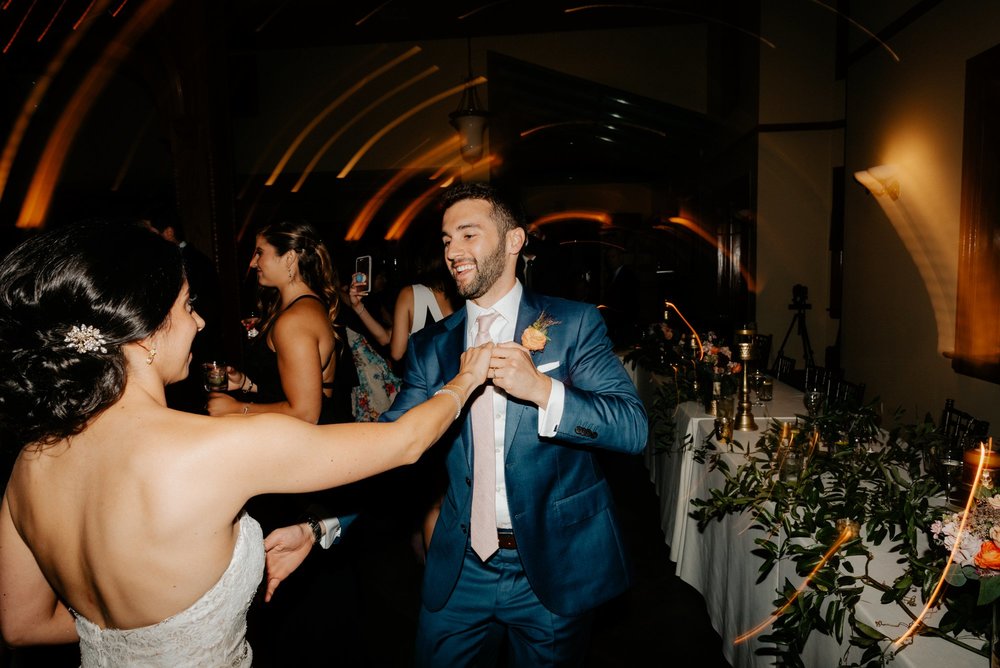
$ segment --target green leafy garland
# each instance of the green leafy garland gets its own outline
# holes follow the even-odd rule
[[[803,666],[800,655],[811,633],[817,631],[843,641],[846,621],[848,644],[862,649],[860,662],[840,665],[881,666],[907,647],[892,648],[893,639],[859,620],[854,612],[866,585],[882,592],[882,603],[896,603],[912,619],[916,618],[906,601],[912,601],[917,591],[925,603],[940,577],[947,556],[941,548],[919,549],[918,534],[929,535],[929,526],[943,511],[929,501],[941,490],[935,478],[924,473],[924,462],[935,462],[944,442],[928,416],[922,424],[895,426],[884,444],[868,449],[878,433],[877,401],[862,407],[830,407],[823,416],[813,419],[800,415],[800,429],[791,446],[806,458],[800,477],[786,482],[778,473],[788,447],[780,447],[780,426],[775,420],[734,471],[719,452],[709,453],[707,463],[726,477],[723,489],[711,489],[709,498],[692,500],[700,528],[729,514],[754,513],[753,528],[761,532],[753,553],[763,560],[758,583],[762,582],[780,560],[791,562],[800,578],[808,576],[843,535],[837,520],[853,520],[863,531],[852,534],[816,571],[801,594],[774,621],[758,654],[775,656],[777,666]],[[947,610],[937,627],[920,624],[916,634],[942,638],[985,656],[986,648],[972,647],[955,637],[960,633],[986,634],[990,625],[989,609],[976,605],[976,592],[970,587],[946,588],[942,600]],[[889,552],[898,554],[901,573],[891,584],[879,581],[867,572],[873,556],[871,547],[887,541],[891,544]],[[778,611],[795,596],[796,588],[787,579],[776,593],[775,607]],[[850,556],[866,556],[863,572],[855,572]],[[835,444],[824,452],[821,443]]]

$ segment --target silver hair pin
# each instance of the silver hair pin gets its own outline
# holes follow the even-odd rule
[[[80,326],[74,325],[65,338],[64,341],[76,349],[78,353],[88,353],[98,351],[102,353],[107,353],[106,345],[107,341],[100,331],[95,327],[87,325]]]

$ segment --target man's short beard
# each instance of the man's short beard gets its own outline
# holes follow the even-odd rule
[[[496,249],[483,258],[482,262],[476,261],[476,269],[477,275],[476,280],[466,286],[458,286],[459,295],[468,300],[477,299],[487,293],[504,273],[506,256],[504,240],[502,238],[498,243]]]

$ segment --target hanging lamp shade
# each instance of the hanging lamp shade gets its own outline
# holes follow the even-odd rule
[[[461,156],[466,162],[473,164],[479,161],[482,157],[484,149],[484,137],[488,120],[489,112],[481,107],[475,85],[469,85],[463,90],[458,109],[449,115],[451,124],[458,132],[461,144],[460,149]],[[465,83],[470,84],[472,80],[471,74]]]

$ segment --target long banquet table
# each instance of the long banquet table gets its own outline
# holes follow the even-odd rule
[[[702,594],[713,625],[722,638],[724,654],[734,668],[772,665],[773,657],[756,655],[755,651],[763,646],[757,635],[742,643],[735,640],[771,616],[779,587],[787,579],[797,586],[801,581],[790,562],[780,561],[763,582],[756,584],[762,559],[752,554],[759,532],[751,528],[749,515],[728,515],[721,521],[712,521],[702,532],[690,514],[692,499],[709,497],[709,489],[724,487],[724,474],[694,460],[693,445],[700,444],[713,433],[714,418],[706,414],[699,403],[687,402],[677,407],[677,441],[669,452],[658,452],[651,444],[646,453],[646,462],[661,503],[661,524],[678,576]],[[896,654],[893,665],[916,668],[982,666],[987,659],[939,638],[918,637]],[[902,636],[912,621],[896,604],[881,604],[879,591],[868,586],[856,610],[860,620],[892,638]],[[848,645],[849,629],[845,628],[844,645],[839,645],[835,638],[814,631],[801,656],[805,665],[814,668],[836,667],[841,663],[859,660],[861,651]],[[760,430],[765,429],[769,419],[787,421],[804,412],[801,392],[776,380],[773,402],[753,409]],[[888,553],[888,543],[873,547],[874,559],[868,567],[872,577],[890,585],[900,570],[897,555]],[[651,394],[649,374],[630,369],[640,394],[647,402]],[[729,446],[714,442],[733,470],[745,459],[742,451],[727,452]],[[734,432],[734,439],[751,447],[761,432]],[[918,591],[907,601],[915,615],[923,608]],[[979,647],[983,641],[971,636],[961,639],[971,646]],[[859,556],[854,563],[856,572],[863,572],[865,562]],[[933,625],[942,613],[938,609],[925,619]]]

